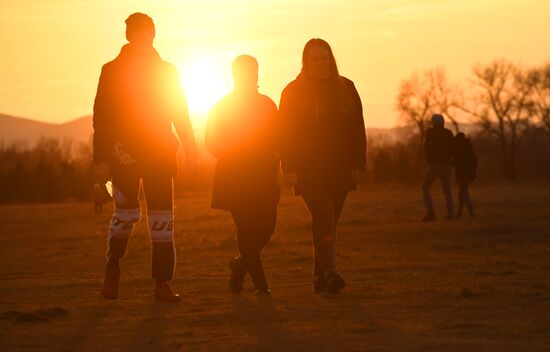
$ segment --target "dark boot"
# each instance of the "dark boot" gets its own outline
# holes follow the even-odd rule
[[[232,292],[237,294],[241,292],[243,287],[243,284],[247,270],[245,265],[241,257],[235,257],[237,258],[232,258],[229,262],[228,266],[231,272],[229,283],[229,287]]]
[[[339,294],[342,289],[345,288],[345,282],[343,278],[336,272],[331,273],[326,280],[327,284],[327,292],[333,294]]]
[[[269,288],[265,275],[261,261],[258,261],[255,265],[247,267],[255,287],[255,293],[258,295],[270,295],[271,291]]]
[[[105,273],[103,285],[101,292],[102,296],[107,299],[116,299],[118,296],[119,287],[120,271],[119,267],[107,267]]]
[[[180,296],[176,293],[173,292],[171,288],[167,282],[161,282],[157,281],[155,289],[155,299],[159,301],[166,302],[180,302],[181,300]]]
[[[325,280],[323,276],[315,276],[313,281],[314,291],[316,293],[321,293],[326,291],[327,289],[327,285]]]

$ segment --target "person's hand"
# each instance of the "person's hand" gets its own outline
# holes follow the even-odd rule
[[[285,178],[288,184],[292,185],[290,186],[295,186],[298,182],[298,177],[296,173],[294,172],[289,173],[285,174]]]
[[[110,168],[108,163],[106,162],[99,162],[94,165],[95,177],[96,179],[101,185],[106,183],[111,177]]]

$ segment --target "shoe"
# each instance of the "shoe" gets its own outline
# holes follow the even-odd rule
[[[159,301],[166,302],[180,302],[181,300],[179,294],[173,292],[171,288],[167,282],[158,282],[156,283],[155,292],[155,299]]]
[[[258,296],[267,296],[271,295],[272,291],[267,287],[260,287],[255,289],[255,294]]]
[[[422,222],[426,222],[435,221],[436,219],[435,214],[432,212],[430,212],[424,216],[421,220]]]
[[[345,282],[343,278],[337,273],[336,272],[332,274],[331,274],[327,280],[327,282],[326,289],[328,293],[335,294],[339,294],[342,289],[345,288]]]
[[[243,287],[243,283],[246,275],[247,270],[241,257],[237,257],[230,260],[228,266],[231,272],[229,283],[229,287],[232,292],[237,294],[241,292]]]
[[[119,285],[120,273],[120,268],[107,267],[105,273],[103,285],[101,292],[102,296],[107,299],[116,299],[118,296]]]
[[[326,291],[327,289],[327,287],[326,282],[322,276],[318,277],[315,277],[315,278],[313,282],[314,289],[314,293],[321,293]]]
[[[248,268],[248,271],[252,279],[254,285],[255,291],[257,295],[270,295],[271,291],[267,282],[261,261],[258,264],[258,265]]]

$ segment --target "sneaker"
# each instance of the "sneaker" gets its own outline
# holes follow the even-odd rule
[[[120,268],[107,267],[105,273],[103,285],[101,291],[102,296],[107,299],[116,299],[118,296],[119,285],[120,273]]]
[[[231,259],[228,264],[228,266],[231,272],[229,283],[229,287],[232,292],[237,294],[241,292],[243,287],[243,283],[247,272],[246,267],[245,267],[241,257],[237,257]]]
[[[155,292],[155,299],[159,301],[166,302],[180,302],[181,300],[179,294],[173,292],[171,288],[167,282],[158,282],[156,283]]]
[[[256,287],[255,292],[256,295],[259,296],[267,296],[271,295],[272,292],[270,288],[266,287]]]
[[[327,281],[326,289],[328,293],[335,294],[339,294],[342,289],[345,288],[345,282],[343,278],[337,273],[336,272],[332,274],[331,274]]]

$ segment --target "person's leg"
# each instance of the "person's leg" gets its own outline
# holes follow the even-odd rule
[[[469,182],[466,182],[464,186],[464,202],[466,205],[468,209],[470,216],[475,216],[475,214],[472,202],[470,197],[469,190]]]
[[[316,290],[324,283],[327,275],[334,269],[334,248],[335,210],[331,195],[327,194],[325,195],[304,195],[304,200],[308,208],[312,218],[312,229],[314,253],[314,266],[313,270],[314,280],[314,285]],[[322,287],[319,288],[322,292]]]
[[[443,192],[446,200],[447,218],[449,219],[454,217],[453,213],[453,204],[451,188],[451,167],[445,166],[440,168],[439,176],[441,179]]]
[[[179,296],[172,292],[167,282],[173,279],[176,261],[176,254],[174,242],[174,223],[173,200],[173,184],[171,176],[159,176],[155,177],[147,177],[143,179],[143,187],[147,202],[147,211],[148,225],[152,243],[152,276],[156,281],[156,298],[163,301],[180,301]]]
[[[274,231],[276,222],[276,205],[259,205],[253,208],[236,211],[231,211],[237,228],[237,235],[238,245],[242,261],[247,270],[250,274],[258,293],[267,293],[269,292],[266,278],[261,260],[261,251],[269,241]]]
[[[114,170],[113,175],[113,185],[115,209],[110,224],[107,243],[106,256],[106,270],[104,282],[101,292],[105,298],[113,299],[118,296],[118,283],[120,275],[119,263],[126,250],[129,238],[135,225],[140,219],[140,213],[138,197],[139,183],[139,178],[136,173]]]
[[[463,182],[459,182],[458,185],[458,192],[457,192],[459,204],[458,205],[458,210],[456,216],[458,218],[462,217],[462,213],[464,205]]]
[[[435,179],[434,169],[430,166],[424,178],[422,188],[423,197],[426,209],[426,216],[421,220],[426,221],[430,221],[435,219],[435,216],[433,206],[433,202],[431,194],[431,187]]]

